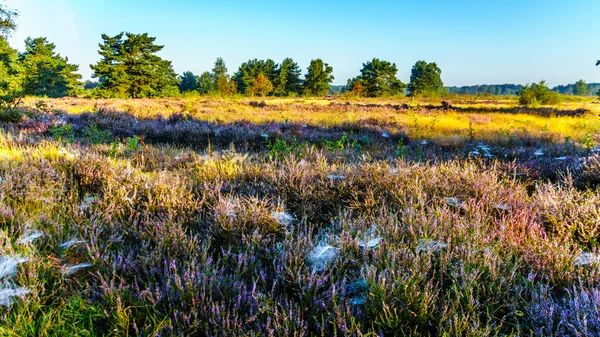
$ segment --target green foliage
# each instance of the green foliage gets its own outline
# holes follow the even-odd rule
[[[268,77],[262,74],[258,74],[258,75],[252,82],[251,92],[252,96],[258,95],[263,97],[267,95],[269,93],[273,91],[273,85],[269,79],[268,78]]]
[[[91,66],[94,78],[99,78],[101,92],[104,96],[113,97],[124,97],[137,98],[170,96],[178,94],[178,79],[172,67],[171,61],[164,60],[155,54],[165,47],[154,43],[156,38],[150,37],[147,33],[141,34],[121,33],[113,37],[103,34],[99,52],[102,58],[97,64]]]
[[[593,139],[591,134],[586,134],[586,135],[582,143],[587,150],[590,151],[595,147],[595,143]]]
[[[341,138],[334,142],[326,140],[324,142],[329,151],[333,153],[334,152],[347,149],[353,149],[360,150],[362,146],[357,139],[351,139],[352,133],[348,134],[349,133],[344,132]]]
[[[76,72],[80,69],[78,65],[68,63],[68,58],[64,58],[55,52],[55,45],[51,43],[45,38],[40,37],[35,39],[29,38],[25,39],[26,48],[25,52],[21,54],[20,58],[24,72],[23,90],[25,95],[54,97],[76,96],[78,88],[83,84],[80,82],[81,76]]]
[[[194,91],[199,91],[199,81],[198,77],[191,72],[189,71],[185,71],[180,77],[179,89],[181,93],[189,92]]]
[[[585,81],[584,80],[580,80],[575,83],[574,91],[574,95],[580,96],[584,96],[587,95],[588,91],[588,87]]]
[[[23,68],[19,59],[19,54],[17,50],[11,47],[8,42],[4,37],[0,37],[0,95],[15,94],[22,94]]]
[[[141,141],[139,137],[135,136],[134,137],[130,137],[126,138],[126,149],[132,152],[137,150],[141,145]]]
[[[524,105],[535,106],[540,104],[545,105],[550,105],[559,103],[561,99],[559,94],[551,91],[547,86],[545,81],[541,80],[540,82],[525,86],[520,93],[519,98],[519,104]]]
[[[87,140],[90,144],[95,145],[105,143],[109,143],[113,140],[111,135],[109,131],[101,130],[98,129],[97,125],[93,124],[89,127],[84,130],[83,135]]]
[[[45,100],[37,100],[35,103],[35,108],[39,111],[44,113],[48,113],[50,112],[50,108],[48,104]]]
[[[508,84],[501,84],[497,85],[477,85],[457,87],[448,87],[444,88],[451,94],[472,95],[495,95],[499,96],[504,95],[518,95],[523,87],[522,85]]]
[[[225,63],[223,59],[219,57],[216,61],[212,70],[211,76],[212,76],[214,88],[215,88],[216,92],[222,95],[234,95],[237,91],[237,85],[235,81],[228,76],[228,71]]]
[[[15,20],[18,15],[17,11],[6,8],[4,4],[0,4],[0,35],[4,38],[8,37],[16,28]]]
[[[213,81],[209,72],[204,72],[197,78],[198,84],[198,92],[202,95],[206,95],[214,91],[215,87]]]
[[[75,134],[71,124],[64,124],[66,125],[58,126],[54,126],[49,129],[50,133],[54,139],[60,141],[68,143],[73,143],[75,140]]]
[[[276,76],[274,80],[274,94],[277,96],[290,96],[297,95],[301,94],[302,88],[302,81],[300,78],[301,70],[297,63],[290,58],[285,58],[276,71]]]
[[[396,154],[399,158],[403,158],[406,156],[407,152],[407,145],[402,137],[398,141],[396,149]]]
[[[441,70],[436,63],[428,63],[424,61],[418,61],[413,67],[411,72],[410,81],[408,88],[411,96],[437,96],[442,94],[444,89],[442,80],[441,79]]]
[[[289,143],[284,139],[278,138],[271,142],[267,143],[267,150],[269,151],[269,155],[272,160],[282,160],[286,157],[292,154],[299,156],[302,150],[305,146],[305,144],[299,144],[295,137]]]
[[[333,68],[326,63],[324,63],[321,59],[311,60],[304,82],[304,94],[311,96],[323,96],[327,95],[329,88],[330,83],[334,80],[334,76],[332,74]]]
[[[255,84],[261,85],[261,95],[266,88],[265,83],[266,83],[265,78],[269,81],[271,84],[271,91],[264,93],[267,94],[273,90],[272,84],[275,79],[277,74],[277,66],[274,61],[270,59],[264,60],[253,59],[243,63],[239,67],[238,71],[234,74],[233,78],[237,85],[237,91],[246,95],[254,95],[256,91],[254,87]],[[255,81],[259,75],[265,76],[257,83]]]
[[[406,85],[396,78],[397,68],[395,64],[375,58],[373,60],[363,64],[360,76],[351,80],[352,84],[351,89],[361,95],[365,95],[369,97],[376,97],[396,95],[402,93],[406,86]]]
[[[11,93],[0,96],[0,122],[16,123],[22,120],[23,115],[21,111],[22,104],[23,104],[21,95],[17,93]]]
[[[84,89],[88,90],[95,89],[100,84],[97,81],[87,80],[84,83]]]

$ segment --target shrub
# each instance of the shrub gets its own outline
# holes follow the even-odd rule
[[[54,139],[68,143],[73,143],[75,140],[75,136],[74,131],[71,124],[64,124],[66,125],[58,126],[54,126],[50,128],[50,132]]]
[[[519,96],[519,103],[522,105],[526,105],[535,106],[539,104],[546,105],[551,105],[560,103],[561,99],[560,95],[556,92],[552,92],[547,86],[545,81],[543,80],[538,83],[531,84],[524,87]]]
[[[21,121],[23,115],[20,109],[23,103],[21,95],[15,94],[8,94],[0,96],[0,122],[15,123]]]

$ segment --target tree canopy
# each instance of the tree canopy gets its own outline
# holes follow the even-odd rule
[[[215,88],[214,85],[210,72],[204,72],[197,78],[198,84],[198,92],[203,95],[206,95],[214,91]]]
[[[397,69],[396,65],[387,61],[381,60],[374,58],[374,59],[363,64],[363,68],[361,70],[361,75],[349,81],[350,82],[352,90],[359,95],[365,95],[369,97],[375,97],[395,95],[402,93],[407,86],[396,77]]]
[[[253,96],[258,95],[263,97],[267,95],[269,93],[273,91],[273,85],[271,81],[270,81],[268,77],[261,73],[259,73],[253,81],[251,87],[251,93]]]
[[[526,85],[520,93],[519,98],[519,103],[522,105],[553,104],[560,102],[560,97],[558,93],[550,90],[547,85],[546,81],[542,80],[538,83],[534,83],[530,85]]]
[[[274,94],[277,96],[284,96],[297,95],[301,94],[302,89],[301,70],[297,63],[291,58],[285,58],[279,67],[278,67],[274,81]]]
[[[198,91],[199,90],[199,86],[198,77],[190,71],[185,71],[180,77],[179,89],[181,93],[194,91]]]
[[[55,52],[55,44],[51,43],[45,38],[41,37],[37,38],[29,38],[25,39],[26,49],[20,57],[24,71],[23,92],[27,95],[55,97],[71,96],[76,95],[78,89],[83,84],[80,82],[81,76],[76,72],[80,69],[78,65],[68,63],[68,58],[64,58]]]
[[[410,78],[410,82],[408,88],[412,96],[429,95],[437,95],[441,93],[444,88],[441,78],[441,70],[436,63],[428,63],[424,61],[419,61],[413,66]]]
[[[99,45],[102,58],[97,64],[89,66],[94,72],[93,77],[98,78],[101,91],[115,97],[128,97],[135,98],[169,96],[178,94],[178,81],[177,76],[172,67],[171,61],[164,60],[155,54],[164,48],[155,44],[155,38],[146,34],[121,33],[113,37],[102,34],[103,43]]]
[[[234,75],[233,78],[237,85],[237,91],[246,95],[252,95],[254,92],[253,84],[259,75],[263,75],[263,78],[258,82],[264,85],[266,78],[271,84],[271,92],[272,90],[272,84],[275,80],[277,69],[277,65],[272,59],[263,60],[253,59],[241,64],[238,70]],[[266,89],[264,87],[260,89]]]
[[[330,83],[334,80],[334,76],[332,74],[333,68],[326,63],[325,63],[320,59],[311,60],[307,73],[305,77],[303,88],[306,95],[317,96],[323,96],[327,95],[329,88]]]
[[[588,87],[585,81],[584,80],[580,80],[575,83],[573,94],[579,96],[583,96],[587,95],[588,91]]]
[[[221,94],[226,95],[230,95],[236,93],[236,82],[232,80],[228,74],[228,72],[225,61],[219,56],[215,62],[211,75],[213,80],[213,85],[216,91]]]
[[[10,93],[22,92],[23,69],[19,59],[19,55],[18,51],[10,46],[6,38],[0,36],[0,97]]]
[[[17,11],[6,8],[6,6],[0,3],[0,36],[5,38],[9,36],[16,28],[15,18],[19,15]]]

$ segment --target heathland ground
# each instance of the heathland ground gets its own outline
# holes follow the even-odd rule
[[[2,249],[1,334],[11,336],[67,335],[162,336],[348,336],[522,336],[526,335],[583,336],[600,335],[600,257],[596,255],[600,233],[600,158],[596,144],[600,142],[600,105],[592,98],[573,97],[553,106],[519,106],[518,98],[449,96],[445,101],[412,99],[276,99],[195,97],[172,99],[103,100],[26,98],[22,109],[25,119],[0,124],[0,245]]]

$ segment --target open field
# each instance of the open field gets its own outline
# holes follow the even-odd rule
[[[96,336],[313,336],[585,336],[600,335],[600,255],[596,255],[600,236],[600,154],[600,105],[592,98],[576,98],[555,106],[520,107],[514,98],[479,98],[454,96],[443,102],[407,99],[255,99],[190,98],[150,100],[25,99],[26,118],[22,122],[0,124],[0,241],[1,253],[0,334],[10,336]]]

